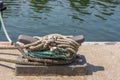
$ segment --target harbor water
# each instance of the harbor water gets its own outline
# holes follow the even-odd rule
[[[120,0],[3,0],[4,2],[4,4],[7,8],[8,9],[3,12],[3,19],[7,30],[10,37],[13,41],[17,41],[17,37],[21,34],[33,36],[43,36],[49,34],[57,33],[65,35],[74,35],[72,36],[80,35],[84,35],[87,42],[88,41],[120,41]],[[7,41],[7,40],[4,33],[2,29],[0,31],[0,41]]]

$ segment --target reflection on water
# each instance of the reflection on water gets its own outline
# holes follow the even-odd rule
[[[13,16],[11,15],[18,16],[20,11],[20,7],[21,5],[19,0],[7,0],[3,2],[5,3],[9,3],[5,5],[7,6],[7,11],[6,12],[8,16]],[[13,6],[12,7],[12,5],[13,5]],[[9,15],[9,13],[10,13],[10,14]],[[6,17],[7,17],[7,16],[6,15]]]
[[[48,11],[52,8],[47,5],[47,3],[51,0],[32,0],[30,1],[31,5],[30,4],[32,10],[33,8],[33,11],[38,12],[39,12],[43,13],[44,11],[42,10],[44,10]]]
[[[70,7],[72,14],[69,15],[74,19],[77,19],[81,21],[85,21],[85,18],[81,16],[86,16],[84,15],[90,16],[94,16],[99,18],[103,20],[106,20],[107,18],[107,16],[109,16],[113,15],[116,8],[120,3],[118,0],[68,0],[69,2]],[[61,4],[65,1],[61,0],[7,0],[4,2],[8,3],[6,4],[8,8],[7,12],[9,13],[10,11],[10,15],[14,15],[13,14],[17,16],[20,15],[19,12],[22,13],[21,11],[22,11],[26,10],[26,12],[29,7],[31,9],[28,11],[33,10],[33,14],[34,12],[39,13],[45,13],[49,11],[51,11],[51,9],[53,9],[58,6],[53,6],[48,4],[49,2],[53,2],[53,1]],[[60,6],[63,7],[65,6]]]
[[[107,17],[105,16],[110,16],[114,14],[115,9],[117,5],[119,5],[120,2],[117,0],[68,0],[70,1],[70,5],[75,12],[75,14],[72,15],[73,20],[74,19],[77,19],[81,21],[84,21],[86,19],[82,18],[81,17],[81,16],[88,15],[89,16],[93,15],[103,20],[107,20]],[[76,13],[77,11],[79,13]]]
[[[85,9],[87,8],[89,3],[90,3],[90,0],[69,0],[70,2],[70,8],[71,6],[74,11],[75,9],[75,13],[72,14],[74,15],[71,15],[73,19],[77,19],[81,21],[84,21],[83,17],[82,19],[80,15],[88,15],[92,14]],[[76,13],[77,12],[79,13]]]
[[[58,33],[68,35],[77,35],[82,34],[86,36],[87,37],[86,40],[91,41],[95,40],[96,41],[109,41],[120,40],[118,37],[120,36],[119,32],[120,28],[119,29],[120,13],[120,1],[118,0],[4,0],[5,5],[8,7],[6,11],[4,11],[4,15],[3,15],[6,26],[9,26],[7,27],[8,33],[9,33],[11,38],[15,41],[18,36],[18,35],[22,34],[33,35],[44,35],[52,33]],[[3,36],[0,40],[6,40],[2,32],[1,31],[0,36]],[[116,24],[116,26],[113,25]],[[99,38],[94,38],[97,37]]]

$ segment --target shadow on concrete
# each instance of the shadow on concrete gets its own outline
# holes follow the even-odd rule
[[[0,64],[0,66],[13,70],[15,70],[15,68],[2,64]]]
[[[88,69],[87,67],[88,70],[87,75],[91,75],[95,72],[100,71],[104,71],[105,70],[103,66],[96,66],[92,64],[87,63]]]
[[[79,60],[82,59],[82,61],[81,65],[85,67],[81,69],[87,68],[86,69],[88,70],[86,71],[87,70],[83,70],[87,72],[86,73],[85,75],[91,75],[95,72],[100,71],[104,71],[104,67],[102,66],[96,66],[92,64],[88,63],[87,64],[87,60],[84,55],[78,55],[80,56]],[[86,68],[86,66],[87,66],[87,67]]]
[[[87,70],[86,75],[91,75],[95,72],[100,71],[104,71],[105,70],[103,66],[96,66],[93,64],[88,63],[87,60],[84,55],[80,55],[78,56],[82,56],[81,57],[83,61],[82,60],[82,65],[85,64],[87,64]]]

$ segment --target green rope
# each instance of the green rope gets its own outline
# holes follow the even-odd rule
[[[60,48],[54,51],[53,52],[49,50],[40,51],[36,51],[32,52],[34,51],[26,52],[24,53],[25,55],[37,58],[44,58],[55,59],[59,59],[70,60],[71,59],[70,55],[68,58],[67,54],[68,54],[66,49]],[[66,54],[61,54],[64,53]]]

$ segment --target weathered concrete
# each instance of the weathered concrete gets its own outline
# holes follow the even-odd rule
[[[117,43],[111,44],[109,42],[109,45],[104,44],[100,44],[100,46],[97,42],[97,44],[87,44],[83,45],[79,48],[79,52],[80,54],[85,56],[87,60],[88,66],[88,71],[89,71],[88,75],[78,76],[79,75],[75,76],[64,76],[66,75],[60,76],[16,76],[14,70],[15,72],[15,64],[9,63],[4,62],[0,61],[0,80],[120,80],[120,71],[119,73],[120,67],[120,63],[119,65],[120,59],[120,45],[117,41]],[[20,54],[18,50],[14,49],[10,50],[12,49],[0,49],[0,57],[5,58],[15,59],[18,57],[16,56],[10,56],[16,54]],[[9,53],[12,55],[3,55],[6,54]]]
[[[62,65],[56,66],[58,65],[54,66],[36,66],[26,65],[22,65],[16,64],[16,65],[15,71],[16,75],[20,76],[19,75],[25,76],[26,75],[45,75],[43,76],[48,75],[83,75],[87,74],[88,69],[87,71],[87,65],[85,57],[82,55],[78,55],[75,61],[72,63],[68,65]],[[17,59],[22,60],[20,58]]]

